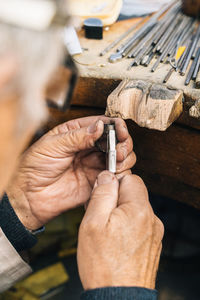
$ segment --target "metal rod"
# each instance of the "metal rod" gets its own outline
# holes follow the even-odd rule
[[[154,57],[155,54],[152,52],[149,56],[145,64],[143,64],[147,67],[151,62]]]
[[[176,70],[172,67],[168,72],[163,81],[163,83],[166,83],[168,81],[172,74],[172,73]]]
[[[169,38],[172,33],[173,31],[174,33],[174,29],[180,20],[180,15],[176,18],[174,18],[174,19],[167,29],[163,36],[162,37],[159,41],[155,48],[155,50],[161,52],[160,49],[164,46],[166,42]]]
[[[121,48],[121,46],[117,49],[118,53],[111,54],[110,58],[109,56],[109,61],[112,62],[114,62],[120,59],[124,56],[126,56],[127,55],[123,55],[126,50],[130,48],[133,43],[146,33],[148,33],[151,28],[157,23],[158,19],[160,16],[178,2],[175,0],[176,1],[171,1],[165,5],[146,22],[143,27],[142,27],[135,33],[134,33],[133,37],[128,40]]]
[[[181,75],[184,76],[186,72],[190,61],[192,56],[192,54],[195,48],[198,41],[200,30],[200,25],[199,25],[195,34],[191,49],[190,50],[187,57],[182,69],[181,70]]]
[[[156,24],[152,29],[139,43],[134,49],[132,52],[130,52],[128,57],[136,57],[141,50],[150,42],[148,41],[152,42],[152,38],[158,29],[158,24]]]
[[[195,60],[197,57],[197,60],[195,68],[193,74],[192,79],[195,80],[199,71],[200,63],[200,46],[197,50],[197,52],[195,56]]]
[[[156,45],[163,35],[168,28],[168,27],[174,19],[177,14],[180,10],[181,5],[180,2],[176,4],[178,5],[173,7],[172,7],[165,15],[160,22],[160,29],[156,35],[155,36],[152,42],[155,46]]]
[[[200,57],[196,56],[192,63],[188,73],[185,81],[185,85],[188,85],[190,83],[190,79],[191,80],[196,66],[199,58]]]
[[[144,22],[144,19],[143,19],[139,21],[128,29],[127,31],[122,34],[115,40],[111,43],[102,51],[101,51],[99,55],[102,56],[103,56],[112,49],[121,41],[126,37],[141,24]]]
[[[147,32],[152,28],[153,24],[151,26],[145,27],[145,29],[134,35],[134,36],[124,48],[119,51],[116,52],[110,55],[109,60],[109,61],[113,63],[119,60],[124,57],[128,54],[130,50],[132,50],[134,43],[136,42],[143,37],[144,37]]]

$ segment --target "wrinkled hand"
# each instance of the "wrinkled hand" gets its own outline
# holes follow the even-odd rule
[[[110,123],[111,119],[103,116],[89,117],[67,122],[56,127],[45,135],[27,150],[22,157],[18,171],[13,180],[6,191],[10,201],[17,215],[26,228],[33,230],[40,227],[56,216],[63,212],[86,202],[89,198],[95,181],[98,174],[105,169],[105,154],[101,153],[94,147],[95,141],[99,139],[103,132],[104,127],[104,123]],[[132,150],[132,140],[128,132],[125,122],[120,119],[112,119],[115,121],[117,136],[119,142],[117,146],[117,172],[120,173],[132,167],[135,162],[135,155]]]
[[[142,180],[138,177],[134,175],[127,175],[122,178],[119,183],[115,176],[107,171],[103,171],[98,177],[87,209],[79,230],[78,249],[78,263],[79,273],[84,289],[92,289],[104,287],[119,286],[133,286],[144,287],[152,289],[155,287],[155,282],[160,256],[162,246],[163,226],[161,222],[154,214],[148,199],[148,194],[145,186]]]

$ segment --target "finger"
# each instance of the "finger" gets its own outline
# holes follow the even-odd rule
[[[119,118],[110,118],[103,115],[99,115],[101,116],[93,116],[81,118],[69,121],[59,125],[54,128],[50,131],[49,130],[48,135],[52,135],[61,133],[65,133],[69,131],[79,129],[85,127],[87,127],[96,122],[99,120],[103,121],[104,124],[109,124],[114,122],[116,127],[117,138],[119,142],[123,142],[127,139],[129,135],[125,121]]]
[[[135,175],[127,175],[121,180],[119,190],[119,198],[118,205],[122,205],[127,203],[131,205],[134,209],[135,213],[142,211],[146,206],[147,204],[149,207],[148,193],[146,187],[144,183],[140,177]]]
[[[132,152],[133,148],[133,142],[131,137],[129,135],[128,137],[124,142],[118,143],[116,147],[117,153],[117,161],[120,162],[121,162],[126,159],[128,155]]]
[[[153,273],[149,273],[146,279],[147,280],[149,285],[152,289],[155,288],[155,284],[158,267],[159,263],[162,246],[162,241],[164,233],[164,227],[162,223],[159,218],[155,215],[153,213],[153,221],[154,219],[153,226],[153,233],[151,246],[150,253],[151,257],[149,260],[148,265],[148,269],[153,271],[151,272]]]
[[[117,172],[115,173],[120,173],[132,168],[135,165],[136,161],[136,156],[134,152],[132,151],[127,157],[124,161],[120,162],[117,163]]]
[[[115,126],[117,138],[120,143],[125,141],[129,136],[129,134],[126,124],[124,120],[120,118],[114,118],[112,119],[115,123]]]
[[[65,133],[69,131],[79,129],[85,127],[87,127],[94,123],[95,123],[100,120],[103,121],[104,124],[110,124],[111,122],[111,118],[106,117],[102,115],[98,116],[93,116],[81,118],[76,119],[68,121],[64,123],[60,124],[52,129],[52,130],[47,133],[50,134],[54,134]]]
[[[127,175],[131,175],[132,174],[130,169],[128,170],[126,170],[118,174],[116,174],[116,177],[118,180],[120,182],[124,176],[125,177]]]
[[[111,213],[116,206],[117,206],[118,198],[118,190],[119,184],[114,174],[108,171],[103,171],[103,172],[99,174],[90,200],[89,203],[84,219],[85,222],[93,220],[92,221],[93,223],[98,224],[106,224],[109,218]]]
[[[70,130],[68,133],[58,135],[58,138],[64,147],[63,146],[63,151],[67,152],[68,153],[76,153],[82,150],[90,149],[90,148],[94,147],[95,143],[95,141],[99,139],[99,138],[102,134],[104,129],[104,123],[100,120],[98,121],[93,123],[89,126],[74,130]]]

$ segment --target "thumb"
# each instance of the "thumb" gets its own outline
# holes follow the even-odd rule
[[[65,151],[69,153],[74,153],[94,147],[96,140],[98,140],[103,133],[104,128],[104,124],[103,121],[99,120],[98,121],[93,123],[88,127],[84,127],[77,129],[69,131],[68,132],[61,135],[62,143],[63,145],[63,138],[64,140]]]
[[[93,220],[94,223],[101,224],[103,223],[106,224],[114,208],[116,208],[118,201],[118,192],[119,184],[114,174],[108,171],[103,171],[103,172],[99,174],[94,187],[91,198],[88,205],[84,218],[84,221],[89,221]]]

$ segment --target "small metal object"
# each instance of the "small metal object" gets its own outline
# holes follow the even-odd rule
[[[163,81],[163,83],[166,83],[169,79],[174,71],[175,70],[173,66],[168,72]]]
[[[197,56],[198,57],[196,65],[194,71],[192,78],[194,81],[196,78],[199,70],[200,64],[200,47],[199,47],[195,56],[196,57]]]
[[[199,25],[195,34],[194,37],[192,45],[187,57],[185,62],[181,70],[181,75],[184,76],[186,72],[188,67],[193,53],[197,43],[198,43],[198,39],[200,34],[200,25]]]
[[[131,51],[133,47],[133,43],[137,41],[142,39],[147,34],[148,34],[151,29],[156,25],[159,18],[165,12],[171,7],[177,3],[177,1],[175,0],[176,1],[171,0],[168,4],[165,5],[156,13],[140,28],[134,33],[132,37],[128,39],[125,43],[119,46],[116,53],[111,54],[109,58],[109,62],[113,63],[116,62],[126,56]]]
[[[115,124],[104,124],[104,130],[103,134],[100,138],[95,144],[99,151],[106,153],[106,169],[110,171],[111,172],[116,173],[116,151],[117,139],[116,135]]]
[[[110,172],[115,173],[116,173],[116,135],[115,126],[116,125],[112,124],[105,125],[105,129],[107,136],[107,168]]]
[[[89,18],[85,20],[84,21],[85,37],[89,39],[102,39],[103,37],[103,24],[101,20],[102,19],[94,18]]]
[[[200,52],[200,47],[198,50],[198,55],[196,55],[195,59],[193,61],[188,73],[185,81],[185,85],[188,85],[189,84],[191,79],[192,79],[195,69],[198,63]],[[196,73],[197,74],[198,72],[198,68]],[[196,74],[194,77],[195,80],[196,76]]]

